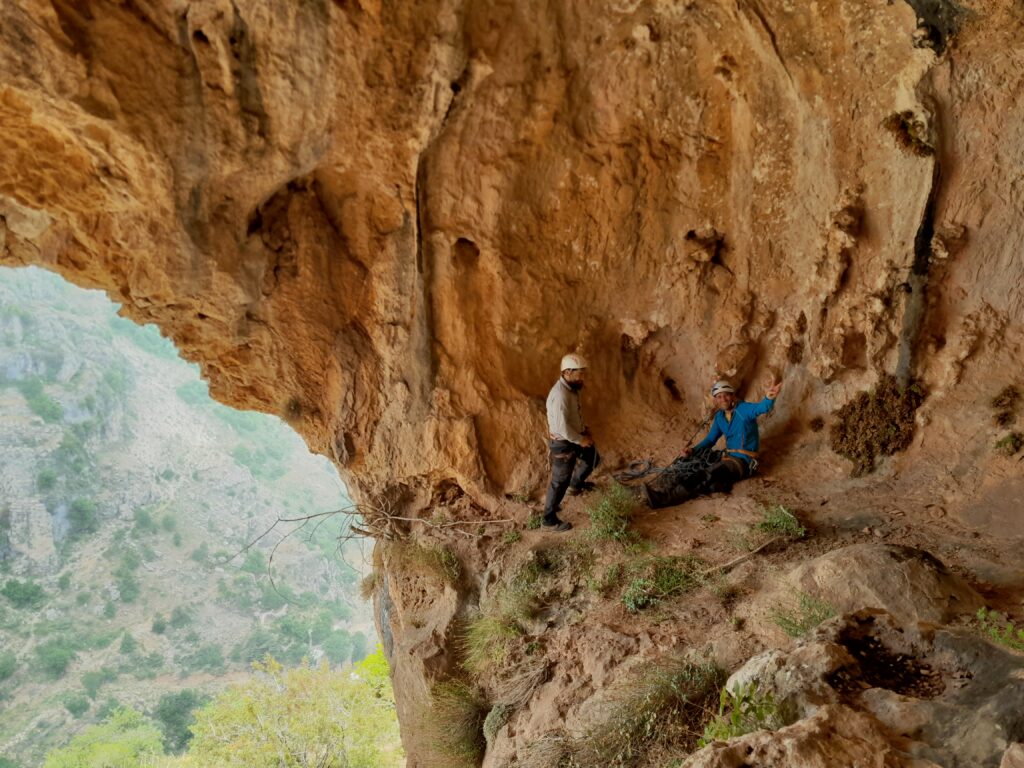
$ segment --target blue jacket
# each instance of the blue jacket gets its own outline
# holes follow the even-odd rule
[[[757,417],[771,411],[775,401],[766,397],[758,403],[739,401],[732,412],[731,419],[727,418],[724,411],[716,411],[709,434],[694,447],[695,452],[712,447],[723,434],[726,439],[726,452],[735,449],[756,453],[759,449],[759,433]],[[753,458],[740,453],[734,453],[735,456],[748,462]]]

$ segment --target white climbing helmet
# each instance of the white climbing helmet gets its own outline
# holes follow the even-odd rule
[[[572,370],[585,369],[588,367],[587,362],[582,355],[574,354],[566,354],[561,361],[561,371]]]
[[[721,393],[735,393],[735,390],[727,381],[719,380],[712,385],[710,392],[711,396],[714,397]]]

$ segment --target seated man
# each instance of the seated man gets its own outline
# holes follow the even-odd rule
[[[690,459],[695,453],[700,454],[712,448],[721,436],[725,437],[726,445],[720,456],[705,468],[686,472],[666,472],[666,481],[655,486],[644,485],[644,493],[650,506],[656,508],[678,504],[702,493],[728,492],[737,481],[751,476],[756,468],[756,459],[759,448],[759,433],[757,417],[771,411],[781,386],[781,382],[774,382],[769,386],[765,398],[757,403],[741,401],[736,397],[735,390],[728,382],[718,381],[712,386],[711,394],[717,410],[708,434],[694,446],[685,448],[680,455],[680,460]]]

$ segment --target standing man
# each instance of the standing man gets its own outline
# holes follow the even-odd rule
[[[587,363],[581,355],[569,354],[563,357],[561,363],[561,376],[551,389],[546,402],[549,431],[549,447],[551,462],[551,479],[546,498],[543,525],[558,531],[569,531],[572,527],[571,523],[559,519],[557,514],[562,500],[567,490],[574,495],[592,489],[594,484],[587,482],[587,478],[600,462],[600,458],[588,429],[583,422],[579,396],[579,391],[583,388]]]

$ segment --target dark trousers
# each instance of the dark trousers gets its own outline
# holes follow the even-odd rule
[[[570,441],[552,440],[549,444],[551,464],[551,479],[546,498],[544,514],[545,523],[554,523],[558,520],[557,513],[566,492],[570,486],[579,488],[601,461],[595,446],[584,447]]]
[[[650,506],[655,509],[680,504],[699,495],[718,492],[729,492],[735,483],[752,475],[750,464],[741,458],[724,455],[721,459],[711,464],[704,470],[685,474],[666,473],[662,482],[652,483],[646,486],[646,494]]]

